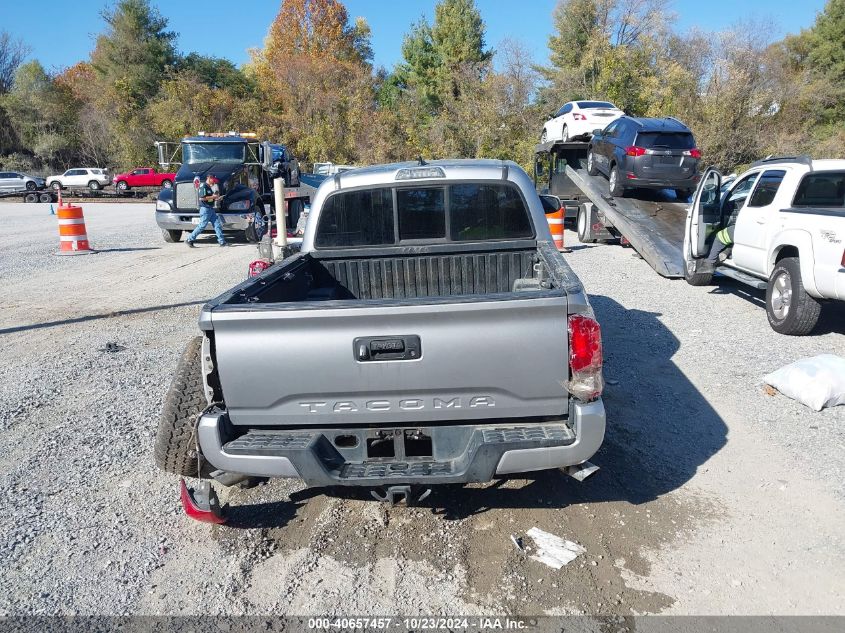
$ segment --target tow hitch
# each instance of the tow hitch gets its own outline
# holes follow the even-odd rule
[[[180,479],[180,496],[185,513],[191,518],[203,522],[217,524],[225,524],[227,520],[224,516],[216,493],[208,481],[203,481],[195,488],[188,488],[184,479]]]
[[[418,486],[404,485],[395,485],[384,488],[378,488],[371,490],[371,495],[377,500],[383,502],[387,502],[393,507],[404,499],[406,505],[410,506],[417,502],[421,502],[431,494],[431,488],[426,488],[422,489]]]

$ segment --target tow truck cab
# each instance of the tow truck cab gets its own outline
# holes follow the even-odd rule
[[[250,133],[211,134],[202,132],[195,136],[185,137],[178,145],[162,142],[156,144],[161,165],[179,164],[172,188],[161,190],[156,203],[156,220],[166,242],[180,242],[183,231],[191,231],[200,220],[197,189],[210,173],[219,180],[222,197],[218,211],[225,231],[245,231],[253,221],[255,213],[265,214],[273,206],[272,180],[279,171],[284,175],[286,187],[299,185],[298,164],[284,145],[257,142],[255,135]],[[181,152],[181,161],[175,160]]]

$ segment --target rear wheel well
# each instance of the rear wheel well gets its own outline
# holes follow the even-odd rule
[[[781,247],[779,251],[777,251],[774,262],[776,263],[787,257],[799,257],[799,251],[797,247],[790,245],[786,245]]]

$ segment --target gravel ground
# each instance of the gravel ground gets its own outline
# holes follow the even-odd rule
[[[248,490],[222,490],[221,497],[233,505],[229,527],[191,523],[180,511],[176,478],[156,470],[152,460],[153,433],[172,371],[195,326],[200,303],[242,280],[256,249],[246,244],[220,250],[211,237],[196,250],[162,242],[148,205],[84,204],[89,235],[97,255],[57,258],[56,226],[46,205],[0,205],[2,298],[0,302],[0,504],[0,614],[181,614],[570,613],[629,614],[648,613],[845,614],[845,562],[841,527],[845,522],[845,407],[815,413],[787,399],[762,392],[762,375],[795,359],[829,351],[845,356],[843,309],[829,305],[817,336],[785,338],[770,331],[758,295],[729,282],[708,289],[658,278],[632,250],[614,246],[578,246],[568,258],[588,288],[604,331],[609,426],[606,442],[594,460],[603,470],[582,485],[554,471],[485,485],[437,488],[421,508],[385,507],[362,493],[304,488],[296,481],[277,481]],[[557,572],[521,554],[509,540],[535,526],[583,545],[587,553]],[[124,348],[105,352],[109,342]]]

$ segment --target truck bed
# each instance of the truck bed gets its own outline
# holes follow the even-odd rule
[[[475,296],[502,293],[549,290],[558,285],[548,272],[549,266],[542,258],[535,243],[523,244],[509,244],[483,250],[459,250],[433,247],[419,248],[405,255],[379,253],[377,249],[304,254],[288,260],[252,283],[242,284],[220,303],[226,306],[287,303],[309,301],[344,301]],[[545,288],[539,284],[538,274],[544,274]]]

